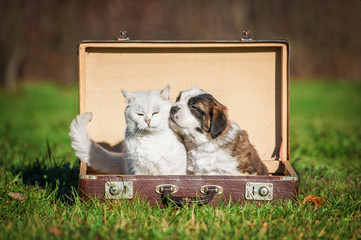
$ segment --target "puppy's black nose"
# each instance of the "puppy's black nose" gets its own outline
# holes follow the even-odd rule
[[[173,107],[172,107],[170,111],[172,115],[173,114],[174,114],[178,112],[180,108],[175,106]]]

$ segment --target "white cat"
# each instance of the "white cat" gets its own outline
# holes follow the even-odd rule
[[[108,151],[90,139],[86,130],[86,126],[92,117],[92,113],[84,113],[77,116],[71,124],[69,135],[72,141],[72,146],[75,151],[78,158],[87,163],[89,167],[99,173],[135,174],[146,175],[182,175],[186,174],[187,157],[185,148],[183,144],[169,127],[168,122],[169,114],[172,104],[169,99],[169,85],[161,91],[157,90],[151,91],[130,92],[121,90],[128,103],[125,113],[127,127],[125,137],[125,152],[112,152]]]
[[[169,127],[168,122],[170,111],[172,104],[169,98],[169,85],[161,91],[157,90],[151,91],[130,92],[121,90],[128,103],[128,105],[125,111],[125,115],[127,126],[125,137],[125,146],[126,156],[130,163],[134,174],[160,175],[182,175],[186,174],[187,157],[185,148],[183,144],[175,134]]]

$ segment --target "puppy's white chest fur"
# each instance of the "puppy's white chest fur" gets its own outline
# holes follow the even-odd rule
[[[236,159],[232,157],[228,154],[226,149],[218,149],[216,145],[211,142],[209,142],[196,147],[188,152],[188,170],[189,174],[204,175],[217,175],[221,174],[228,175],[239,175],[239,171],[237,169],[238,163]]]

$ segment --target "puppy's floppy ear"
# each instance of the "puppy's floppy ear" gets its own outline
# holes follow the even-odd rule
[[[170,87],[168,84],[164,89],[160,91],[160,95],[163,100],[169,100],[170,91]]]
[[[216,107],[215,105],[212,111],[211,122],[210,133],[212,138],[214,139],[220,135],[225,129],[227,125],[226,107],[222,105],[217,105]]]

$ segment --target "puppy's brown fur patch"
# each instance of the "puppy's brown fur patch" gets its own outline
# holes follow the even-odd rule
[[[259,175],[267,175],[268,171],[266,167],[261,160],[255,148],[249,140],[248,132],[244,130],[239,130],[234,136],[231,140],[227,139],[228,136],[231,129],[230,123],[231,122],[227,121],[227,126],[225,130],[217,139],[224,142],[220,147],[225,150],[229,150],[230,156],[237,158],[239,164],[237,168],[241,173],[245,173],[252,174],[256,172]]]
[[[206,132],[210,132],[212,138],[216,138],[225,130],[227,123],[227,108],[216,100],[212,95],[208,94],[204,94],[191,98],[188,103],[191,111],[195,116],[195,117],[201,121],[202,130]]]
[[[245,130],[242,130],[238,131],[235,139],[234,144],[231,149],[231,155],[238,158],[239,164],[238,168],[240,171],[244,171],[248,173],[252,173],[256,172],[260,175],[267,175],[268,173],[267,169],[263,163],[262,162],[256,150],[249,140],[248,134]]]

